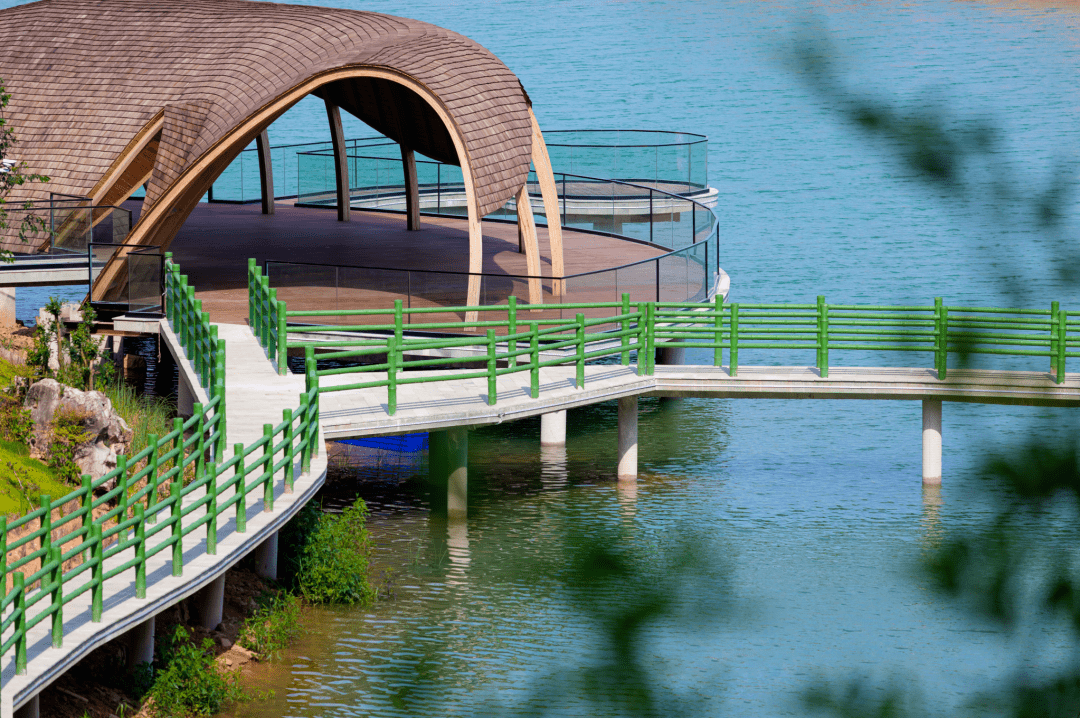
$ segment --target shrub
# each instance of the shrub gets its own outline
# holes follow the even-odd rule
[[[304,542],[299,554],[296,581],[299,593],[305,600],[316,603],[370,604],[376,597],[376,591],[368,582],[368,561],[370,553],[370,541],[365,525],[367,508],[362,499],[357,499],[354,504],[345,508],[341,514],[322,514]]]
[[[23,407],[21,403],[11,397],[5,396],[0,396],[0,437],[4,440],[26,443],[32,432],[34,424],[31,418],[31,412]]]
[[[86,412],[72,408],[60,407],[54,415],[51,425],[52,435],[48,450],[47,463],[55,472],[59,480],[75,484],[79,482],[82,473],[74,462],[76,448],[89,440],[90,435],[84,427],[88,417]]]
[[[190,633],[182,626],[177,626],[172,634],[164,641],[159,654],[165,667],[159,671],[148,696],[153,700],[151,713],[158,718],[187,718],[191,716],[209,716],[218,713],[226,703],[244,699],[246,695],[241,688],[236,673],[220,671],[213,657],[213,643],[207,638],[198,646],[190,641]]]
[[[172,418],[175,412],[172,404],[164,398],[138,395],[132,387],[122,383],[117,383],[104,390],[114,409],[128,424],[134,433],[129,454],[135,455],[147,446],[149,435],[164,436],[172,430]]]
[[[264,593],[257,599],[258,607],[255,613],[246,619],[240,634],[239,641],[241,645],[263,656],[270,656],[285,648],[295,638],[302,632],[299,624],[300,612],[300,600],[292,594],[282,593]]]

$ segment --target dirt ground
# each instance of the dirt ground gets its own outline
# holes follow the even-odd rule
[[[128,641],[120,638],[96,650],[41,693],[40,714],[52,718],[101,718],[141,716],[149,716],[149,708],[140,704],[130,690],[127,666]],[[205,638],[212,639],[220,669],[244,672],[251,663],[258,661],[258,656],[236,643],[245,618],[253,614],[257,608],[256,597],[275,588],[247,569],[237,568],[226,573],[225,600],[222,623],[213,632],[192,624],[187,599],[156,616],[155,633],[158,638],[172,633],[176,625],[184,625],[199,644]]]

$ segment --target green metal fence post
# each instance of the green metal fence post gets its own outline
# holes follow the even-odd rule
[[[388,414],[393,415],[396,413],[397,403],[397,343],[395,339],[387,339],[387,361],[388,367],[387,372],[388,388]]]
[[[143,504],[136,504],[134,508],[136,523],[135,532],[136,544],[135,548],[136,558],[136,598],[146,598],[146,557],[145,514]]]
[[[625,366],[629,366],[630,362],[630,320],[629,316],[630,312],[630,294],[625,292],[621,294],[621,305],[620,310],[623,317],[621,324],[621,328],[623,335],[621,338],[622,351],[621,356],[621,365]]]
[[[277,310],[276,316],[277,326],[277,347],[276,351],[278,371],[279,375],[284,376],[288,374],[287,330],[287,304],[279,299],[276,306]]]
[[[5,516],[0,516],[0,595],[6,595],[6,585],[7,569],[8,565],[7,560],[7,520]]]
[[[713,339],[714,351],[714,367],[722,367],[723,326],[723,295],[717,294],[714,298],[714,335]]]
[[[397,346],[401,346],[403,343],[403,301],[397,298],[394,302],[394,339]]]
[[[650,301],[647,305],[647,344],[646,351],[647,375],[653,375],[655,370],[655,342],[656,320],[656,304]]]
[[[1056,383],[1062,383],[1065,378],[1065,370],[1067,342],[1067,311],[1059,311],[1058,316],[1058,354]]]
[[[732,303],[730,306],[730,345],[729,350],[730,376],[737,376],[738,364],[738,348],[739,326],[739,303]]]
[[[241,533],[246,533],[246,476],[244,452],[245,448],[241,442],[233,445],[235,461],[234,468],[235,493],[236,497],[235,510],[236,532]]]
[[[1059,302],[1053,301],[1051,304],[1050,329],[1050,372],[1052,376],[1057,377],[1057,364],[1059,336],[1058,313],[1059,315]]]
[[[91,548],[91,560],[93,564],[91,571],[91,597],[92,603],[91,618],[92,622],[100,622],[103,609],[104,558],[103,557],[104,548],[103,543],[102,528],[101,524],[92,524],[90,538],[93,542]]]
[[[934,304],[935,310],[935,366],[939,380],[944,380],[947,375],[948,331],[948,310],[943,304],[943,298],[937,297]]]
[[[540,381],[539,326],[538,322],[530,322],[530,396],[534,399],[539,398]]]
[[[171,483],[170,489],[172,532],[172,576],[177,577],[182,576],[183,564],[183,556],[181,515],[182,483],[181,477],[177,475]]]
[[[16,593],[15,606],[16,618],[14,627],[16,655],[16,675],[25,675],[27,671],[27,640],[26,617],[26,592],[24,574],[16,571],[13,576],[13,587]]]
[[[497,375],[496,345],[495,330],[489,328],[486,333],[487,345],[487,382],[488,386],[487,397],[487,401],[488,405],[495,405],[497,398],[497,389],[496,385]]]
[[[57,546],[50,548],[47,558],[50,563],[55,563],[54,567],[50,573],[50,580],[53,586],[51,593],[52,603],[52,646],[60,649],[63,645],[63,573],[61,548]]]
[[[648,336],[647,307],[646,303],[638,303],[636,307],[638,335],[637,338],[637,352],[636,356],[637,364],[637,375],[642,376],[646,375],[648,370],[648,362],[646,357],[648,341]]]
[[[294,476],[295,450],[294,445],[295,437],[293,423],[294,416],[291,409],[285,408],[282,413],[283,421],[285,425],[284,435],[285,441],[285,457],[286,461],[283,478],[284,484],[284,489],[286,493],[292,493],[294,485]]]
[[[263,429],[263,438],[265,442],[263,454],[265,460],[263,465],[264,471],[267,475],[264,481],[263,490],[263,508],[264,512],[272,512],[274,503],[273,489],[274,471],[274,459],[275,453],[273,449],[273,426],[270,424],[264,424]]]
[[[318,438],[319,434],[319,388],[319,380],[313,346],[305,349],[306,359],[306,389],[309,394],[314,390],[313,397],[309,406],[310,413],[308,427],[308,453],[305,471],[310,471],[310,462],[312,457],[319,454]]]
[[[207,497],[206,512],[208,519],[206,525],[206,553],[210,555],[216,555],[217,527],[217,500],[218,496],[217,481],[217,462],[210,462],[207,468],[208,480],[206,484],[206,493]]]
[[[310,411],[309,400],[308,394],[306,392],[300,396],[300,404],[298,410],[300,418],[299,435],[301,443],[300,457],[301,475],[307,475],[310,471],[310,434],[307,429],[307,424],[310,419],[309,415]]]
[[[175,434],[170,451],[173,454],[168,471],[176,470],[176,477],[182,476],[183,470],[183,426],[184,422],[182,418],[176,417],[173,421],[173,429],[171,433]]]
[[[825,297],[818,295],[817,300],[818,350],[818,363],[819,375],[822,377],[828,377],[829,359],[829,352],[828,341],[829,337],[828,314],[828,309],[825,301]]]
[[[275,360],[274,353],[277,346],[271,342],[271,318],[276,310],[274,307],[274,296],[269,285],[269,277],[264,274],[259,277],[260,295],[260,301],[263,305],[260,311],[260,320],[262,336],[261,339],[262,346],[268,350],[268,359]]]
[[[512,337],[517,333],[517,300],[516,296],[512,295],[508,298],[507,334]],[[510,338],[508,342],[508,366],[511,370],[517,367],[517,360],[516,356],[517,344],[517,339]]]
[[[254,279],[257,268],[257,263],[255,258],[248,258],[248,280],[247,284],[248,294],[248,324],[254,331],[256,324],[256,305],[254,287]]]
[[[577,326],[576,331],[576,387],[583,390],[585,383],[585,318],[583,313],[576,313],[576,322]]]
[[[129,506],[128,496],[129,490],[129,480],[127,462],[128,456],[121,454],[117,456],[117,484],[119,491],[117,498],[117,505],[119,509],[118,517],[118,521],[122,521],[126,520]]]

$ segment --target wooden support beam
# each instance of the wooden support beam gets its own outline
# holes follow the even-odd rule
[[[406,189],[406,200],[407,230],[414,231],[420,229],[420,205],[416,164],[414,151],[404,145],[400,145],[401,151]]]
[[[262,213],[268,215],[273,215],[275,211],[275,198],[272,163],[270,147],[267,130],[263,130],[256,138],[260,178]]]
[[[335,164],[335,171],[338,214],[338,221],[346,222],[350,221],[351,199],[349,184],[347,152],[339,107],[329,101],[325,101],[331,134]]]
[[[529,199],[527,183],[518,190],[516,197],[516,210],[518,225],[519,238],[524,247],[526,256],[529,294],[529,304],[539,304],[543,303],[539,249],[536,227]]]
[[[561,228],[561,216],[557,191],[550,160],[542,134],[535,116],[530,108],[529,113],[533,131],[532,136],[532,161],[540,186],[547,223],[551,260],[553,283],[552,293],[557,297],[564,294],[564,282],[560,281],[565,274]]]

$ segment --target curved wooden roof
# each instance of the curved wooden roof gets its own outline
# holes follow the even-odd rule
[[[528,98],[516,76],[491,53],[470,39],[427,23],[374,13],[240,0],[45,0],[0,11],[0,36],[18,40],[0,45],[0,73],[12,97],[7,116],[19,139],[13,155],[53,181],[29,187],[41,200],[49,191],[102,198],[124,166],[140,161],[154,164],[147,201],[152,203],[197,161],[216,151],[228,160],[255,136],[235,137],[237,127],[270,108],[275,112],[258,130],[285,110],[274,103],[304,85],[389,136],[432,158],[469,167],[481,216],[501,207],[526,181],[530,164],[532,134]],[[348,77],[342,68],[372,69],[374,77]],[[458,157],[452,132],[464,144],[465,162]],[[408,86],[424,88],[427,99]]]

